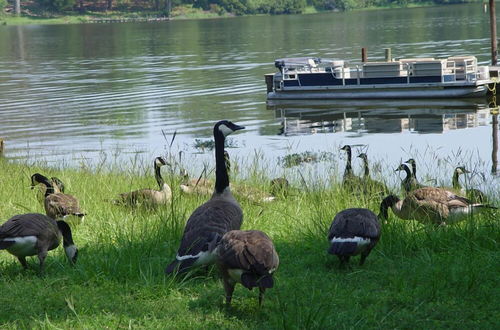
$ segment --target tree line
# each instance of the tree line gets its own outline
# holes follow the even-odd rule
[[[68,13],[83,13],[87,11],[106,11],[111,10],[141,12],[155,12],[160,15],[170,16],[172,8],[187,5],[191,5],[202,10],[214,12],[221,15],[229,14],[238,15],[269,14],[296,14],[303,13],[306,7],[313,7],[319,11],[345,11],[373,7],[404,7],[409,5],[430,4],[446,4],[476,2],[480,0],[361,0],[30,0],[25,2],[20,0],[0,0],[0,11],[10,5],[17,14],[24,4],[34,5],[46,11]]]

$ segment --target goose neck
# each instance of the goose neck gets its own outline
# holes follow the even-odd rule
[[[162,189],[164,185],[164,181],[161,175],[161,167],[155,164],[154,168],[155,170],[155,178],[157,182],[160,189]]]
[[[458,171],[455,171],[452,178],[452,187],[455,189],[460,189],[462,188],[459,181],[459,175],[460,175]]]
[[[226,165],[226,160],[224,154],[224,144],[225,140],[224,136],[219,130],[214,131],[215,149],[216,171],[215,192],[221,194],[229,185],[229,178]]]

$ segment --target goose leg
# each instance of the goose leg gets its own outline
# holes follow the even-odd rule
[[[231,304],[232,296],[234,291],[235,285],[236,284],[224,276],[223,281],[223,283],[226,295],[226,304],[229,306]]]
[[[38,252],[38,256],[40,264],[40,273],[43,273],[44,267],[44,262],[47,255],[47,250],[46,250],[43,249]]]
[[[28,264],[27,266],[26,258],[24,257],[18,257],[18,259],[24,269],[28,269]]]
[[[338,256],[340,260],[340,265],[341,269],[343,267],[349,262],[350,256]]]
[[[259,287],[259,308],[262,305],[264,297],[265,289],[264,287]]]

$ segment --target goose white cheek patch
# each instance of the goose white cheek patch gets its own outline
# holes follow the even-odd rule
[[[233,130],[226,126],[226,125],[223,124],[219,126],[219,130],[221,131],[224,136],[225,137],[234,132]]]

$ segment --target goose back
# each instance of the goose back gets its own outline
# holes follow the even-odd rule
[[[265,289],[273,287],[274,283],[272,276],[279,266],[279,258],[271,239],[263,232],[256,230],[250,230],[244,231],[238,230],[234,230],[226,233],[222,238],[216,249],[217,261],[223,277],[227,303],[230,303],[235,283],[240,283],[245,287],[250,290],[255,287],[259,287],[260,291],[259,300],[260,305],[262,301]]]
[[[354,256],[361,253],[361,259],[360,264],[363,264],[373,247],[377,244],[381,234],[380,226],[378,218],[372,211],[362,208],[351,208],[339,212],[334,218],[329,230],[328,239],[331,245],[327,252],[338,256],[342,263],[347,262],[350,256]]]

